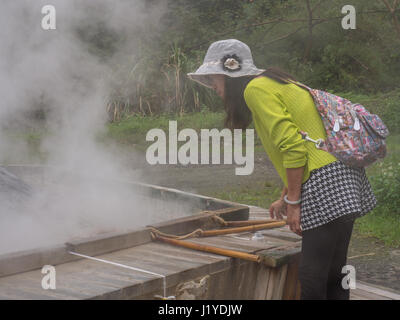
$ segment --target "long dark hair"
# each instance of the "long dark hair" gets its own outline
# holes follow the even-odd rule
[[[257,76],[246,76],[237,78],[225,77],[225,89],[224,106],[226,113],[224,124],[226,128],[235,129],[246,129],[252,121],[252,117],[251,112],[247,106],[244,97],[244,91],[248,83]],[[289,80],[297,81],[292,75],[276,67],[272,67],[265,69],[267,70],[258,76],[266,76],[283,84],[289,83]]]

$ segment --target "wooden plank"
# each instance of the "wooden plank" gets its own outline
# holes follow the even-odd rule
[[[254,248],[246,246],[240,246],[229,241],[225,241],[222,239],[218,238],[214,239],[206,238],[193,238],[186,241],[198,244],[207,245],[208,245],[224,249],[239,251],[247,253],[251,253],[254,249]]]
[[[272,219],[269,216],[264,213],[250,213],[249,221],[250,220],[255,220]]]
[[[0,277],[7,276],[23,272],[39,269],[48,264],[53,266],[71,261],[78,260],[79,258],[70,255],[64,245],[59,245],[52,247],[48,247],[11,253],[0,255]]]
[[[246,268],[243,273],[244,282],[245,284],[244,288],[245,288],[243,296],[241,299],[246,300],[253,300],[254,298],[254,292],[257,282],[257,276],[258,272],[257,272],[260,266],[260,264],[252,262],[249,262]]]
[[[58,265],[56,271],[57,281],[55,290],[43,290],[41,287],[41,281],[43,276],[39,270],[2,278],[0,280],[0,291],[2,296],[10,287],[18,289],[17,294],[22,298],[32,299],[35,297],[43,296],[43,299],[73,299],[87,299],[99,294],[103,294],[111,291],[115,291],[114,285],[99,283],[97,278],[90,278],[92,274],[96,273],[97,268],[100,268],[107,273],[107,278],[115,272],[124,274],[125,278],[130,285],[140,284],[149,279],[149,277],[131,270],[124,269],[116,266],[111,265],[88,260],[82,260],[74,262]]]
[[[94,256],[118,250],[120,250],[139,245],[147,243],[151,241],[150,230],[148,229],[138,229],[130,232],[118,232],[108,233],[96,236],[80,239],[73,240],[66,243],[69,252],[70,251],[77,252],[85,255]]]
[[[25,290],[27,289],[22,290],[19,288],[12,287],[8,287],[6,288],[2,288],[0,295],[1,300],[48,300],[65,299],[72,300],[77,299],[79,298],[67,297],[62,297],[62,298],[56,295],[54,295],[54,293],[50,296],[38,291],[31,291]],[[82,296],[78,299],[83,299],[86,297]]]
[[[271,236],[267,233],[262,233],[263,237],[263,241],[274,243],[280,244],[278,245],[281,246],[293,246],[294,242],[293,241],[289,241],[285,239],[276,237],[275,236]]]
[[[373,294],[387,298],[394,300],[400,300],[400,294],[398,294],[394,292],[387,288],[380,287],[378,286],[357,281],[356,285],[357,289]]]
[[[266,250],[277,246],[277,244],[271,244],[267,245],[259,244],[249,244],[241,240],[235,239],[234,238],[230,239],[225,239],[221,237],[217,237],[212,239],[207,237],[208,238],[198,238],[187,240],[194,243],[210,245],[221,248],[226,249],[239,251],[248,253],[252,253],[259,250]]]
[[[126,273],[120,272],[120,270],[116,269],[111,272],[105,270],[99,266],[99,267],[95,269],[88,274],[95,275],[100,281],[104,281],[106,283],[110,283],[112,286],[117,285],[117,288],[123,288],[131,285],[134,283],[142,283],[150,279],[154,278],[153,276],[148,274],[142,273],[134,273],[128,277]],[[94,281],[98,281],[95,278]],[[86,280],[86,274],[85,277]]]
[[[266,295],[265,298],[267,300],[272,300],[273,298],[274,292],[276,289],[278,284],[279,274],[279,269],[277,268],[271,268]]]
[[[227,282],[225,287],[229,297],[228,299],[233,300],[240,299],[239,292],[239,283],[241,272],[241,264],[239,260],[235,259],[232,260],[231,268],[225,279]]]
[[[226,245],[233,244],[231,245],[236,246],[239,248],[243,248],[243,250],[247,250],[252,251],[263,249],[268,249],[278,245],[282,245],[282,243],[281,242],[273,241],[268,242],[268,238],[266,241],[265,239],[261,240],[248,240],[247,238],[241,239],[237,238],[235,234],[231,236],[226,235],[224,236],[215,237],[197,238],[200,239],[204,239],[207,241],[217,241],[222,244],[228,244]]]
[[[125,250],[124,254],[119,253],[114,253],[107,256],[107,259],[115,262],[161,274],[166,276],[167,287],[170,287],[189,280],[217,271],[223,271],[229,267],[231,259],[223,256],[220,260],[213,263],[208,263],[203,261],[183,260],[179,259],[179,256],[174,256],[166,259],[159,253],[154,253],[144,250],[141,255],[137,254],[138,247],[126,250]],[[133,251],[135,253],[133,261],[132,257]],[[193,250],[185,249],[191,252]],[[129,253],[125,251],[130,251]]]
[[[249,204],[250,211],[251,213],[256,212],[268,212],[268,209],[263,208],[261,207],[250,205]]]
[[[154,256],[157,261],[161,264],[165,261],[171,262],[175,265],[179,265],[179,268],[186,266],[186,270],[206,266],[209,270],[209,272],[214,272],[228,268],[229,264],[229,258],[224,256],[209,254],[194,250],[186,249],[188,250],[180,250],[183,248],[168,245],[164,245],[162,251],[157,251]],[[137,247],[135,249],[135,253],[142,254],[142,256],[149,256],[149,252],[148,248],[143,248]],[[128,254],[127,256],[132,256]]]
[[[267,292],[268,283],[270,275],[270,268],[260,264],[259,269],[257,275],[257,281],[254,294],[254,300],[264,300],[266,296]]]
[[[190,269],[196,268],[205,265],[197,262],[185,260],[181,260],[177,257],[174,259],[162,259],[162,256],[158,253],[149,252],[145,252],[141,254],[137,252],[123,252],[119,251],[108,255],[100,256],[100,258],[133,267],[141,269],[160,274],[165,276]]]
[[[231,238],[252,243],[253,242],[263,244],[278,244],[281,246],[286,244],[287,245],[292,246],[294,242],[293,241],[289,241],[285,239],[281,239],[277,237],[271,236],[265,231],[259,231],[262,235],[263,236],[261,240],[251,240],[251,239],[254,235],[255,234],[250,232],[242,233],[238,234],[226,235],[226,237],[231,237]]]
[[[350,295],[350,300],[369,300],[369,299],[360,295],[354,294],[356,293],[351,292]]]
[[[361,300],[393,300],[391,299],[386,297],[380,296],[382,295],[377,295],[373,293],[361,290],[355,289],[357,290],[351,290],[350,295],[352,298],[353,296],[353,300],[357,300],[355,299],[354,298],[354,293],[356,297]],[[353,292],[354,291],[356,292]]]
[[[179,247],[167,245],[158,242],[154,242],[146,245],[147,246],[142,246],[135,248],[135,252],[146,252],[150,251],[153,252],[157,252],[167,259],[176,258],[178,257],[179,259],[199,262],[200,263],[212,263],[217,262],[222,260],[221,256],[210,253],[193,250],[183,250]]]
[[[282,300],[284,284],[285,284],[287,274],[288,266],[287,264],[280,268],[278,284],[273,296],[273,299],[278,300]]]
[[[297,283],[296,289],[295,300],[300,300],[301,298],[301,284],[299,280]]]
[[[28,274],[7,277],[7,281],[1,281],[0,286],[0,296],[4,299],[41,299],[39,300],[48,299],[76,299],[71,295],[58,288],[55,290],[44,290],[41,286],[42,276],[40,271]],[[82,299],[88,296],[83,294],[78,298]]]
[[[240,263],[239,261],[239,268],[237,274],[238,279],[237,280],[237,294],[236,298],[238,299],[243,297],[243,299],[247,299],[245,297],[245,290],[247,286],[247,281],[246,281],[248,277],[246,272],[247,270],[248,263]]]
[[[275,238],[281,239],[286,241],[293,242],[301,241],[302,239],[301,237],[290,231],[291,232],[287,232],[282,228],[278,228],[274,229],[266,230],[262,233],[265,233],[265,235]]]
[[[207,299],[214,300],[228,299],[229,300],[233,299],[233,291],[231,287],[232,283],[232,269],[227,269],[220,272],[217,272],[210,274],[209,285],[209,291]]]
[[[258,217],[256,218],[265,219],[271,219],[271,217],[270,216],[266,210],[257,210],[250,208],[250,217],[253,218]]]
[[[364,296],[358,292],[354,292],[354,291],[353,289],[350,293],[350,300],[372,300],[369,298]]]
[[[251,288],[252,277],[255,281],[256,274],[255,272],[251,272],[252,268],[257,264],[253,262],[243,261],[238,261],[238,266],[239,266],[236,273],[236,278],[237,280],[234,288],[237,292],[235,300],[236,299],[242,299],[244,300],[249,299],[249,289],[253,289],[254,291],[254,281],[253,283],[253,287]]]
[[[257,252],[257,253],[262,259],[262,263],[263,263],[268,266],[273,267],[279,267],[285,264],[289,264],[288,263],[297,256],[299,256],[301,252],[301,248],[289,248],[286,250],[265,250]]]
[[[270,216],[268,210],[263,208],[257,207],[249,206],[249,213],[251,218],[264,219],[270,219]]]
[[[298,270],[299,258],[295,259],[293,259],[293,261],[288,264],[287,277],[286,279],[282,297],[283,300],[294,300],[296,297],[296,290],[298,281]]]

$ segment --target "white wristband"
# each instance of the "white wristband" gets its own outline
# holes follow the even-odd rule
[[[291,201],[287,199],[287,195],[284,195],[284,202],[288,203],[286,204],[291,204],[293,205],[301,203],[301,197],[299,200],[295,201]]]

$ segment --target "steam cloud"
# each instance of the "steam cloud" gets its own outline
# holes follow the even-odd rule
[[[47,163],[93,177],[111,177],[115,179],[124,179],[124,169],[120,166],[115,154],[109,152],[95,142],[96,136],[104,127],[106,119],[106,100],[114,86],[109,76],[116,65],[128,65],[135,59],[138,45],[138,33],[142,34],[144,30],[159,30],[158,22],[166,9],[163,2],[130,0],[55,0],[49,1],[33,0],[2,0],[0,14],[0,163],[31,163],[31,157],[28,145],[24,139],[16,139],[15,133],[22,129],[27,132],[38,125],[32,119],[32,114],[41,108],[46,110],[46,118],[40,123],[47,133],[41,142],[40,149],[47,154]],[[86,235],[94,230],[120,229],[144,225],[152,221],[147,202],[130,190],[97,184],[88,179],[73,183],[69,181],[57,181],[47,185],[46,189],[33,191],[32,199],[19,203],[25,206],[23,211],[0,204],[0,253],[59,243],[77,236]],[[111,55],[104,58],[91,52],[88,42],[82,34],[93,38],[92,30],[99,26],[108,31],[111,37],[116,36],[119,40]],[[42,15],[41,8],[49,3],[56,8],[57,30],[43,30],[41,26]],[[151,207],[155,211],[166,206],[157,203]],[[176,207],[172,208],[179,211],[189,209]]]

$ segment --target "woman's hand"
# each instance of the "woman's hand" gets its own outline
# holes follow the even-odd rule
[[[278,199],[278,200],[272,203],[269,208],[270,217],[273,219],[276,219],[274,218],[281,220],[283,219],[283,215],[286,215],[286,203],[282,200],[284,199]]]
[[[291,231],[292,231],[300,236],[301,236],[300,218],[301,210],[301,204],[293,205],[288,204],[286,212],[287,216],[287,223],[289,226]]]

